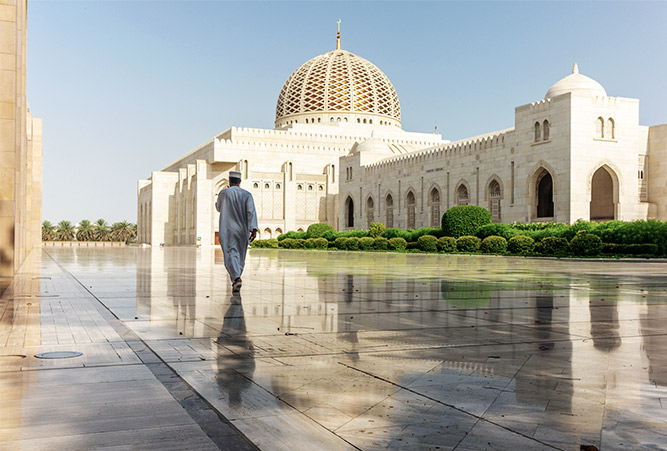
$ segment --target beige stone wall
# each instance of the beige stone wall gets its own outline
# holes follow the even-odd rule
[[[657,126],[649,127],[648,134],[648,147],[647,151],[648,159],[648,199],[651,205],[649,212],[649,217],[667,221],[667,124]]]
[[[12,276],[25,259],[30,250],[38,243],[37,236],[41,239],[41,158],[42,128],[40,120],[33,120],[26,101],[26,46],[27,4],[25,0],[0,0],[0,278],[5,280]]]

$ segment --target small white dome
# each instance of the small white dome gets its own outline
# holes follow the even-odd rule
[[[351,154],[363,152],[376,153],[386,153],[391,154],[392,152],[389,146],[383,141],[377,138],[371,137],[360,143],[355,143],[351,150]]]
[[[569,92],[573,92],[581,94],[590,95],[591,97],[607,95],[605,90],[601,84],[589,77],[583,75],[579,73],[577,64],[574,62],[572,73],[555,83],[547,92],[544,99],[552,98]]]

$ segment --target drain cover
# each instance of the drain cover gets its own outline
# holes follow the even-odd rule
[[[46,352],[34,355],[35,357],[43,359],[57,359],[77,357],[82,355],[82,352],[68,351],[59,351],[55,352]]]

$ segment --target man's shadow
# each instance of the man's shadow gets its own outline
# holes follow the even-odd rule
[[[240,406],[242,400],[241,393],[252,384],[251,379],[255,369],[254,350],[253,342],[248,338],[241,295],[231,295],[230,300],[230,305],[224,316],[221,332],[216,340],[218,355],[216,359],[217,371],[216,380],[221,392],[227,392],[230,406]]]

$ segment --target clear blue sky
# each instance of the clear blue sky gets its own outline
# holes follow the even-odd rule
[[[513,126],[514,107],[541,99],[553,83],[570,73],[573,62],[578,62],[581,73],[600,81],[610,96],[640,98],[640,123],[648,126],[667,122],[667,2],[364,2],[80,1],[72,2],[29,0],[28,31],[28,97],[33,113],[44,120],[44,218],[53,222],[103,218],[110,222],[126,219],[136,221],[136,182],[231,126],[273,128],[276,99],[287,77],[306,60],[335,48],[336,19],[342,19],[342,47],[375,63],[392,80],[401,101],[404,130],[430,132],[436,122],[444,138],[454,140]]]

